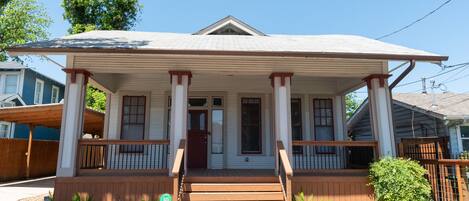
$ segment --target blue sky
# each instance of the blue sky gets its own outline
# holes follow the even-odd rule
[[[233,15],[261,31],[269,34],[352,34],[375,38],[393,31],[406,25],[436,8],[446,0],[395,0],[391,1],[363,0],[348,1],[332,0],[278,1],[268,0],[203,0],[191,1],[173,0],[169,1],[151,0],[140,0],[144,7],[139,22],[134,30],[143,31],[175,32],[192,33],[210,24],[227,15]],[[383,39],[383,41],[449,56],[450,60],[444,63],[450,65],[469,61],[469,11],[469,1],[463,0],[454,0],[439,11],[408,29],[393,36]],[[62,19],[63,10],[60,5],[62,0],[37,0],[43,4],[54,22],[49,30],[51,39],[66,35],[69,24]],[[446,80],[461,79],[446,84],[448,90],[454,92],[469,92],[469,67],[435,78],[437,84]],[[405,83],[436,74],[442,69],[435,64],[417,63],[416,69],[400,83]],[[46,74],[60,81],[64,80],[64,73],[54,64],[34,58],[29,65]],[[421,83],[396,88],[394,92],[413,92],[421,88]],[[65,64],[64,58],[59,56],[53,56],[60,63]],[[391,63],[391,68],[398,63]],[[367,91],[361,88],[359,92]],[[396,70],[395,75],[401,72]]]

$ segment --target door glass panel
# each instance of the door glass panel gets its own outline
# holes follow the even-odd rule
[[[222,154],[223,152],[223,115],[224,111],[222,110],[217,109],[212,111],[212,153],[217,154]]]

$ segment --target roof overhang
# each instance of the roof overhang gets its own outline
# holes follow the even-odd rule
[[[143,49],[121,48],[52,48],[13,47],[8,49],[9,53],[16,56],[23,55],[37,54],[38,55],[61,54],[88,54],[86,53],[95,54],[158,54],[181,55],[203,55],[226,56],[248,56],[287,57],[302,57],[325,58],[363,59],[392,60],[404,61],[411,60],[438,63],[448,60],[448,56],[415,55],[382,54],[358,53],[325,52],[313,52],[273,51],[236,51],[188,50],[153,49]]]

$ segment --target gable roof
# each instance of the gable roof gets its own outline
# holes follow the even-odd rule
[[[17,100],[24,106],[25,104],[26,106],[26,104],[22,98],[17,94],[1,94],[0,97],[0,103],[6,102],[10,102],[16,99]]]
[[[410,110],[412,110],[426,114],[443,120],[445,119],[452,120],[463,120],[469,118],[469,93],[439,93],[435,94],[435,106],[433,106],[433,98],[431,94],[415,93],[397,93],[393,95],[393,104],[397,104]],[[355,112],[347,121],[347,126],[350,128],[356,123],[369,111],[368,104],[368,99],[366,99]]]
[[[415,93],[398,93],[393,95],[393,99],[400,102],[413,106],[426,111],[431,112],[442,115],[447,119],[462,119],[469,118],[469,93],[437,93],[433,95],[431,94]],[[432,103],[433,96],[435,97],[435,104]]]
[[[194,35],[208,35],[217,31],[223,28],[231,25],[232,26],[241,30],[247,34],[244,35],[261,36],[265,36],[267,35],[249,25],[246,23],[230,15],[226,17],[225,17],[210,25],[194,33]]]
[[[64,87],[64,83],[61,82],[49,76],[39,72],[35,69],[24,65],[18,62],[10,61],[8,62],[0,62],[0,69],[4,69],[7,70],[11,69],[16,70],[27,69],[33,71],[33,72],[38,74]]]
[[[387,43],[360,36],[350,35],[281,35],[259,36],[231,35],[198,35],[173,33],[118,31],[91,31],[84,33],[67,36],[61,38],[25,44],[10,48],[9,52],[18,54],[25,53],[29,54],[33,53],[48,54],[57,53],[61,54],[68,53],[112,53],[159,54],[198,55],[256,56],[276,56],[295,57],[342,58],[372,59],[389,60],[410,60],[440,62],[448,59],[448,57],[424,51]]]

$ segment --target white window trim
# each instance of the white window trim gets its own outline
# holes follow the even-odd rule
[[[5,138],[13,138],[13,133],[12,135],[13,131],[13,127],[14,128],[12,123],[8,122],[4,122],[2,121],[1,120],[0,125],[4,125],[8,126],[8,128],[9,132],[7,134]]]
[[[51,103],[58,103],[59,101],[60,88],[54,85],[52,85],[51,92]],[[53,94],[55,88],[57,90],[57,94],[54,101],[53,97]]]
[[[17,75],[16,92],[15,94],[20,94],[20,86],[21,72],[2,72],[0,75],[0,88],[1,92],[0,94],[5,94],[6,86],[6,76],[9,75]]]
[[[462,141],[465,140],[469,140],[468,136],[463,138],[461,132],[461,127],[469,127],[469,124],[463,124],[461,125],[456,126],[457,137],[458,139],[459,152],[462,153],[464,151],[463,146],[463,145]],[[468,149],[467,151],[469,151]]]
[[[42,104],[43,102],[44,86],[44,81],[40,79],[36,79],[35,85],[34,98],[34,104]],[[37,85],[38,87],[37,83],[41,83],[42,84],[41,87],[41,94],[40,92],[37,102],[36,99],[36,91],[38,90]]]

